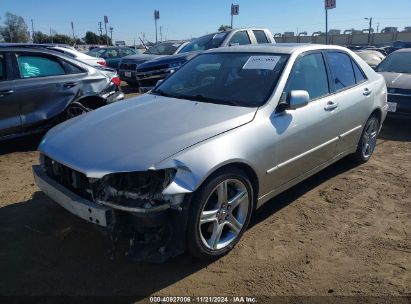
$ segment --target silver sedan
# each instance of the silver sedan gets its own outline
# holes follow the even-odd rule
[[[347,155],[359,162],[367,162],[375,149],[377,137],[387,112],[387,93],[383,77],[374,72],[364,61],[348,49],[335,46],[278,44],[274,45],[223,48],[205,52],[187,63],[149,93],[126,102],[110,105],[63,123],[49,131],[40,145],[41,165],[33,168],[37,186],[55,201],[76,215],[99,226],[106,227],[110,235],[122,234],[129,239],[128,255],[140,260],[163,260],[187,250],[196,257],[205,258],[219,257],[232,249],[246,229],[253,211],[280,193]]]

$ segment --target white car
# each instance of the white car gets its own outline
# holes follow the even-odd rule
[[[106,62],[103,58],[93,57],[86,54],[78,51],[72,48],[60,46],[50,46],[52,47],[48,47],[48,49],[63,53],[78,60],[93,66],[107,66]]]

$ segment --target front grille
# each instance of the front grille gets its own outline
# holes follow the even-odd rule
[[[159,79],[158,78],[156,79],[138,79],[138,80],[140,87],[154,87],[157,83]]]
[[[168,65],[166,63],[165,65],[161,65],[148,67],[144,68],[144,67],[142,68],[138,68],[137,71],[138,73],[145,72],[160,70],[168,69]]]
[[[48,176],[66,188],[70,190],[85,199],[92,201],[93,199],[91,193],[91,186],[87,177],[82,173],[74,170],[44,155],[41,156],[43,157],[42,164],[43,168]]]
[[[138,66],[134,63],[121,63],[119,69],[126,70],[130,70],[134,71],[136,70],[136,66]]]

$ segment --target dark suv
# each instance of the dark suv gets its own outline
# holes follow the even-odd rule
[[[120,80],[116,72],[111,69],[103,68],[96,68],[59,53],[45,49],[23,46],[19,47],[14,45],[0,44],[0,139],[10,138],[36,132],[40,132],[64,120],[124,98],[120,88]]]
[[[228,46],[275,43],[273,36],[268,29],[253,28],[255,29],[234,29],[210,34],[194,39],[187,44],[175,55],[163,57],[158,57],[150,60],[137,66],[136,76],[140,89],[140,93],[144,93],[150,90],[156,85],[158,81],[165,78],[201,52],[211,49]]]
[[[170,40],[163,42],[159,43],[153,46],[147,50],[142,54],[131,55],[123,57],[119,65],[119,74],[121,79],[126,82],[130,85],[138,86],[138,82],[136,78],[136,67],[140,64],[153,59],[170,55],[178,54],[179,52],[187,43],[186,41]]]

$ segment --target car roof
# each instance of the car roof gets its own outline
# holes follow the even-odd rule
[[[290,54],[291,54],[297,51],[302,52],[313,50],[320,50],[324,49],[337,50],[347,50],[346,48],[334,45],[309,44],[287,43],[277,43],[273,44],[248,45],[244,46],[235,46],[225,47],[213,49],[206,51],[206,53],[234,52],[241,52],[248,53],[246,52],[265,53]]]
[[[411,52],[411,48],[404,48],[397,50],[392,53],[399,53],[406,52],[408,52],[406,53]]]

